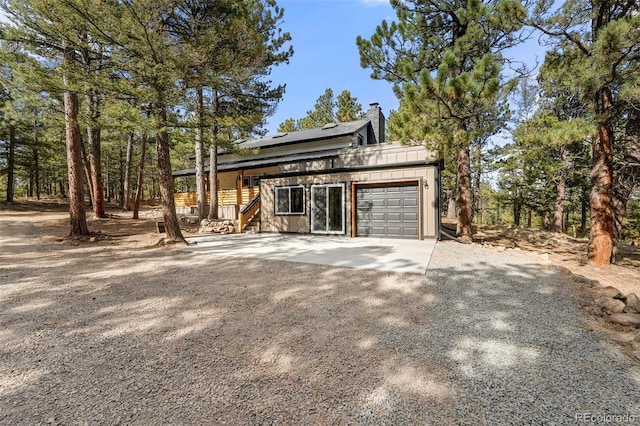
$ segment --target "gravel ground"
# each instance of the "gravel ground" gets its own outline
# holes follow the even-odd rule
[[[449,243],[437,244],[426,277],[274,261],[226,258],[180,252],[170,249],[120,249],[114,245],[81,243],[77,246],[16,236],[16,229],[4,226],[0,228],[0,424],[348,424],[574,424],[577,414],[633,416],[640,423],[640,374],[613,344],[605,344],[585,329],[585,316],[579,311],[576,285],[562,272],[536,264],[523,255]]]

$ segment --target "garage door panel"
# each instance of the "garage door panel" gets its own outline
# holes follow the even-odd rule
[[[418,184],[413,184],[395,184],[362,186],[356,188],[357,226],[357,236],[369,237],[418,238]]]
[[[370,236],[370,232],[371,232],[370,228],[367,226],[358,226],[357,229],[357,235],[360,236],[367,237],[365,236]]]
[[[412,237],[413,237],[417,236],[418,232],[418,228],[416,227],[409,227],[405,226],[404,228],[403,226],[403,236]]]
[[[384,235],[385,233],[385,227],[383,226],[372,226],[371,225],[370,230],[371,228],[370,235],[377,236]]]
[[[405,223],[416,222],[417,224],[418,218],[417,212],[403,212],[402,215],[402,219]]]
[[[387,215],[387,220],[392,221],[402,221],[403,219],[403,213],[401,212],[389,212]]]

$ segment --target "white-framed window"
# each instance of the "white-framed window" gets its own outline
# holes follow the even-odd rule
[[[311,233],[336,234],[345,234],[345,184],[341,183],[335,184],[320,184],[311,186]]]
[[[275,187],[275,215],[301,215],[305,214],[305,187],[301,185],[295,186],[287,186]]]

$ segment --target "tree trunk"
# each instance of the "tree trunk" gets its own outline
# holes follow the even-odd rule
[[[585,235],[586,231],[587,221],[587,215],[589,208],[589,188],[584,185],[581,189],[581,235]]]
[[[217,151],[218,146],[217,145],[218,129],[217,125],[213,125],[212,130],[209,152],[210,165],[209,170],[209,180],[210,198],[208,219],[212,220],[214,219],[218,219],[218,189],[217,168],[218,164]],[[213,89],[213,94],[212,111],[215,120],[218,108],[218,97],[217,90]]]
[[[615,218],[612,189],[613,179],[613,127],[608,121],[599,125],[597,138],[593,140],[593,157],[591,173],[590,211],[591,215],[591,225],[590,238],[588,246],[588,258],[590,263],[596,266],[608,266],[613,260],[615,244]],[[602,98],[610,107],[608,91],[602,90]]]
[[[36,199],[40,201],[41,195],[40,175],[39,156],[38,143],[37,122],[34,122],[33,139],[33,156],[34,178]]]
[[[121,141],[119,144],[119,159],[118,163],[119,167],[119,178],[118,195],[118,199],[119,205],[122,209],[124,206],[124,193],[125,189],[124,188],[125,166],[125,156],[123,146]]]
[[[474,163],[475,170],[473,174],[474,177],[473,182],[473,203],[472,220],[476,222],[476,223],[480,223],[481,217],[481,198],[480,194],[482,174],[482,153],[479,147],[474,150]]]
[[[513,202],[513,211],[514,225],[516,226],[520,226],[521,222],[522,203],[519,199],[519,195]]]
[[[131,210],[131,188],[130,184],[131,180],[132,164],[133,149],[134,137],[134,133],[130,132],[128,135],[127,152],[126,151],[124,186],[124,191],[123,210],[127,211]]]
[[[171,168],[169,139],[166,106],[164,102],[164,95],[161,89],[157,89],[157,99],[154,112],[157,125],[155,140],[156,144],[158,173],[159,177],[159,182],[166,238],[169,241],[186,243],[181,231],[176,212],[174,198],[174,187]]]
[[[208,219],[212,220],[214,219],[218,219],[218,196],[217,167],[217,146],[213,140],[210,145],[209,154],[210,163],[209,182],[210,195],[209,199],[209,210]]]
[[[138,219],[138,215],[139,211],[140,203],[142,197],[143,185],[144,168],[146,153],[147,135],[145,132],[142,137],[140,149],[140,161],[138,169],[137,182],[133,214],[133,219]]]
[[[100,98],[94,91],[86,96],[87,111],[89,118],[89,125],[87,128],[87,136],[90,172],[91,179],[90,184],[92,188],[92,203],[94,215],[97,219],[106,217],[104,201],[104,190],[102,182],[101,157],[101,130],[98,121],[100,114]]]
[[[107,155],[106,162],[106,169],[105,178],[103,186],[105,188],[106,196],[106,200],[107,202],[111,202],[111,197],[110,176],[110,157],[111,156]]]
[[[588,247],[588,258],[590,263],[596,266],[608,266],[614,259],[617,242],[615,238],[615,212],[613,196],[613,161],[614,133],[612,120],[613,100],[613,91],[603,82],[595,93],[595,112],[600,119],[597,138],[592,141],[592,160],[590,202],[591,224],[590,237]],[[609,2],[601,0],[591,0],[592,13],[592,43],[596,43],[601,30],[611,21],[611,9]]]
[[[15,148],[16,144],[15,133],[15,126],[11,123],[9,126],[9,148],[7,166],[7,184],[6,201],[13,204],[15,192],[15,180],[14,176],[15,164]]]
[[[197,198],[198,222],[202,221],[205,217],[206,201],[205,176],[203,138],[204,113],[203,90],[202,86],[198,86],[196,89],[196,118],[197,122],[195,132],[195,160],[196,186]]]
[[[471,177],[469,147],[464,147],[458,151],[456,160],[457,166],[457,175],[458,197],[457,203],[458,211],[457,235],[463,242],[472,242],[472,220],[471,216],[472,204]]]
[[[640,112],[635,111],[630,113],[625,132],[624,157],[621,167],[617,174],[616,186],[613,193],[614,197],[615,215],[615,238],[617,242],[623,239],[623,220],[626,214],[628,201],[634,189],[640,180]],[[617,245],[614,249],[613,263],[617,254]]]
[[[87,181],[90,198],[89,198],[91,206],[93,206],[93,200],[94,198],[92,181],[91,172],[88,158],[84,144],[81,144],[82,156],[83,164],[83,168],[85,175]]]
[[[560,160],[562,164],[559,175],[559,179],[556,186],[556,197],[554,207],[554,212],[553,221],[551,227],[552,232],[559,233],[563,233],[565,228],[564,225],[564,201],[566,193],[566,186],[567,172],[565,164],[567,156],[567,150],[564,146],[560,148]]]
[[[530,207],[527,211],[527,228],[531,228],[532,226],[532,210]]]
[[[87,226],[84,202],[83,188],[81,175],[82,173],[82,149],[81,134],[78,119],[79,104],[78,99],[78,94],[69,88],[67,77],[64,77],[64,104],[66,136],[66,147],[67,157],[69,192],[70,232],[71,236],[89,235],[89,231]],[[63,62],[67,65],[73,64],[74,59],[74,50],[65,46],[63,58]]]
[[[456,218],[456,201],[454,195],[454,191],[449,189],[448,194],[447,215],[447,219],[448,219],[452,220]]]

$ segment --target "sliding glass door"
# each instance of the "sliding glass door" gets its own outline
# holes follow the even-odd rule
[[[324,184],[322,185],[312,185],[311,190],[311,233],[345,234],[345,188],[344,184]]]

